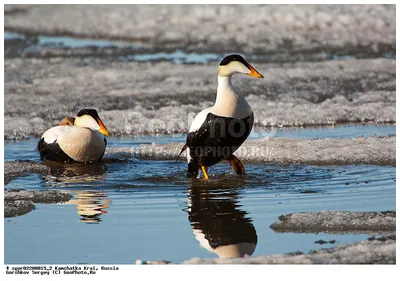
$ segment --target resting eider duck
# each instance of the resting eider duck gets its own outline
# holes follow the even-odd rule
[[[187,176],[191,178],[197,177],[199,169],[201,168],[205,179],[208,179],[207,167],[211,166],[223,160],[227,159],[236,173],[241,174],[245,173],[244,166],[237,157],[233,154],[247,138],[251,131],[253,126],[254,117],[252,109],[240,92],[232,83],[232,75],[239,73],[246,74],[258,78],[264,77],[256,70],[240,55],[234,54],[224,58],[219,65],[218,70],[218,84],[216,101],[214,106],[203,110],[195,117],[190,127],[186,142],[179,155],[186,149],[188,166]]]
[[[39,151],[41,160],[46,160],[68,162],[80,162],[85,163],[100,160],[103,156],[106,148],[107,142],[105,137],[110,135],[95,109],[82,109],[77,115],[75,119],[71,117],[67,117],[62,120],[59,125],[49,129],[42,136],[37,147]]]
[[[66,117],[64,118],[60,121],[59,126],[74,126],[75,118],[73,117]]]

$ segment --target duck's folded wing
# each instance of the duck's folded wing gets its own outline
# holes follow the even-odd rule
[[[61,137],[71,132],[76,128],[72,126],[56,126],[49,129],[42,135],[41,139],[45,139],[44,140],[47,144],[53,143],[59,139]]]

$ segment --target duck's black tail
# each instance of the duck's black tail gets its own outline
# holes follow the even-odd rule
[[[187,149],[187,144],[185,144],[176,158],[175,161],[177,161],[182,153]]]
[[[198,164],[192,160],[192,161],[189,162],[188,165],[187,177],[192,178],[196,178],[198,176],[199,168],[200,168]]]

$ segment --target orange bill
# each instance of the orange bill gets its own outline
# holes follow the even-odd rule
[[[100,129],[98,131],[104,135],[106,136],[110,136],[110,134],[104,124],[101,120],[100,117],[98,120],[97,118],[98,125],[99,123]]]
[[[258,78],[262,78],[265,77],[261,74],[255,69],[250,65],[249,66],[249,67],[251,71],[248,75]]]

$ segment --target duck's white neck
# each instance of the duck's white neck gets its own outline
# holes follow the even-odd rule
[[[231,80],[232,76],[222,77],[218,75],[218,82],[217,95],[215,104],[212,109],[213,113],[219,116],[239,118],[240,119],[247,117],[253,112],[250,106],[237,88],[234,87]]]

